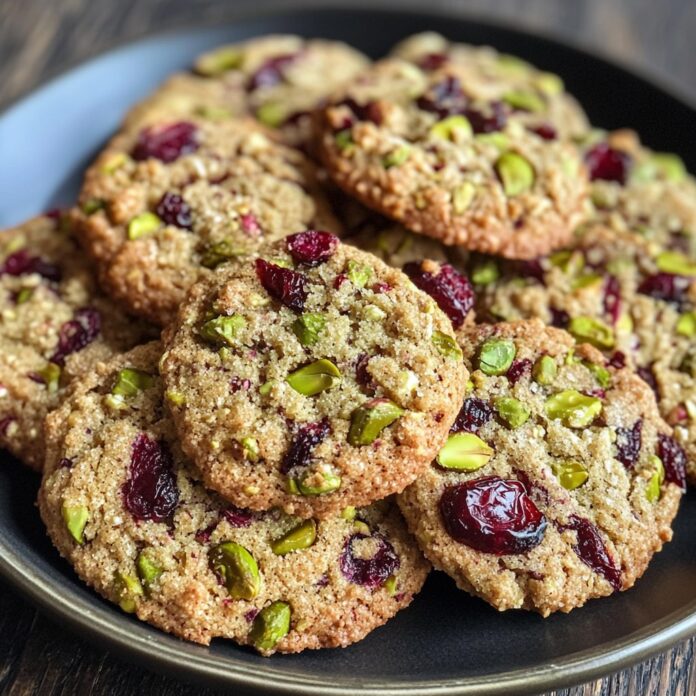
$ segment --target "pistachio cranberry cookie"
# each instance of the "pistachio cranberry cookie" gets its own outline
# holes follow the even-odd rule
[[[301,521],[277,511],[253,513],[233,507],[202,487],[181,452],[171,419],[164,408],[162,382],[156,371],[162,351],[160,343],[150,343],[97,367],[47,421],[47,465],[39,497],[40,512],[54,544],[86,583],[127,612],[170,633],[206,645],[216,636],[251,645],[263,654],[345,645],[360,639],[408,604],[425,580],[429,568],[408,535],[396,508],[388,500],[363,509],[348,509],[334,519]]]
[[[279,129],[284,141],[292,145],[308,144],[311,131],[311,112],[326,96],[365,69],[370,61],[361,53],[344,43],[289,35],[271,35],[221,47],[198,57],[193,72],[174,75],[153,94],[133,109],[126,117],[126,124],[140,126],[154,120],[199,117],[217,120],[243,116],[253,116],[266,126]]]
[[[238,506],[258,510],[279,507],[300,517],[330,517],[348,505],[363,505],[403,489],[416,478],[443,444],[464,390],[466,375],[450,322],[431,299],[412,285],[404,275],[371,255],[341,243],[328,232],[307,231],[262,248],[260,258],[236,260],[193,287],[173,326],[168,328],[162,370],[170,408],[185,452],[194,461],[208,486]]]
[[[162,121],[139,130],[125,130],[116,136],[88,171],[80,197],[80,210],[77,215],[78,230],[85,248],[98,264],[104,286],[131,311],[163,326],[171,320],[188,287],[211,272],[216,266],[236,256],[253,252],[262,244],[313,225],[338,226],[316,178],[316,168],[298,151],[274,142],[251,121],[212,122],[200,118],[186,121]]]
[[[0,233],[0,403],[0,445],[37,471],[43,466],[43,422],[46,414],[61,402],[70,384],[94,368],[94,364],[155,335],[149,328],[127,317],[99,292],[88,261],[81,253],[64,216],[57,212],[31,219],[23,224]]]
[[[602,354],[587,344],[576,345],[569,334],[536,321],[478,326],[460,334],[465,363],[471,372],[471,386],[447,442],[428,471],[399,496],[399,504],[424,553],[435,566],[451,575],[461,588],[485,599],[497,609],[526,608],[547,615],[556,611],[569,611],[591,599],[629,588],[642,575],[652,557],[672,535],[670,524],[676,514],[684,483],[683,457],[669,427],[659,416],[650,388],[630,370],[606,364]]]
[[[565,89],[562,79],[556,74],[540,70],[516,56],[500,53],[489,46],[476,46],[453,42],[434,32],[424,32],[412,36],[399,43],[392,51],[391,55],[414,63],[422,69],[428,71],[437,69],[448,63],[453,63],[462,69],[468,89],[478,97],[486,101],[498,101],[506,104],[518,114],[529,127],[548,139],[577,137],[586,135],[590,128],[587,117],[577,101]]]

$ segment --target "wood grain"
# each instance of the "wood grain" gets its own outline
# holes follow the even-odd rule
[[[223,22],[244,0],[35,0],[0,0],[0,108],[51,76],[113,45],[156,31],[198,23]],[[427,5],[449,8],[550,34],[613,58],[663,82],[692,102],[696,104],[696,56],[692,38],[696,32],[696,1],[681,0],[539,0],[428,0]],[[155,675],[85,642],[39,613],[0,582],[0,694],[10,696],[76,694],[140,694],[176,696],[191,694],[206,696],[214,692]],[[696,638],[631,669],[593,683],[555,692],[553,696],[693,696],[696,692],[696,670],[692,669]],[[400,7],[425,5],[422,1],[401,0]],[[279,0],[289,7],[298,4],[296,0]],[[252,0],[256,7],[264,0]],[[338,4],[327,0],[324,5]]]

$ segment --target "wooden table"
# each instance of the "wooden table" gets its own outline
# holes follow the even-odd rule
[[[53,74],[122,41],[176,26],[221,20],[242,0],[0,0],[0,108]],[[472,15],[499,20],[548,33],[608,55],[655,77],[696,104],[696,53],[693,49],[693,37],[696,32],[696,3],[691,0],[576,0],[467,0],[466,8]],[[23,694],[148,694],[152,696],[211,693],[142,670],[96,648],[47,619],[0,582],[0,693],[16,696]],[[677,696],[696,695],[696,669],[692,668],[696,638],[663,655],[601,681],[557,692],[555,696],[642,696],[646,694]],[[455,0],[428,0],[428,5],[453,6],[461,4]],[[401,0],[400,6],[423,4]],[[291,7],[295,0],[285,0]]]

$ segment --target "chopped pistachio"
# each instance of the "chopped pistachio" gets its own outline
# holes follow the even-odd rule
[[[87,215],[91,215],[100,210],[104,208],[105,204],[103,200],[96,198],[92,198],[87,200],[81,204],[81,210]]]
[[[538,89],[547,95],[554,96],[562,93],[564,89],[564,84],[562,79],[556,74],[548,72],[540,72],[534,79],[534,83]]]
[[[171,403],[176,406],[181,406],[186,403],[186,399],[184,394],[180,392],[172,390],[167,390],[165,394],[165,398]]]
[[[542,355],[536,362],[533,368],[532,373],[534,380],[541,385],[548,385],[552,384],[557,374],[557,366],[555,361],[550,355]]]
[[[297,392],[306,396],[312,396],[338,385],[341,380],[341,372],[334,363],[327,359],[320,359],[289,374],[285,381]]]
[[[673,274],[685,276],[696,276],[696,261],[693,261],[683,253],[674,251],[663,251],[657,256],[656,261],[658,269],[663,272]]]
[[[131,240],[136,240],[142,237],[150,234],[162,227],[163,223],[161,219],[155,214],[151,212],[145,212],[131,219],[128,225],[128,238]]]
[[[511,397],[500,397],[495,400],[494,405],[499,416],[509,427],[514,429],[524,424],[529,418],[531,414],[528,408],[518,399]]]
[[[341,518],[346,520],[351,521],[355,518],[357,512],[355,506],[347,506],[342,510],[340,514]]]
[[[431,127],[430,134],[434,137],[449,140],[455,140],[459,137],[467,138],[473,136],[473,130],[469,121],[464,115],[453,115],[443,119]]]
[[[225,72],[242,67],[244,57],[243,53],[235,47],[229,46],[224,46],[204,54],[198,58],[195,65],[195,69],[199,74],[210,77],[220,75]]]
[[[348,435],[348,443],[354,446],[368,445],[374,442],[383,430],[397,420],[404,414],[404,410],[385,397],[371,400],[354,410],[351,416],[351,423]]]
[[[135,368],[124,368],[118,372],[115,384],[110,392],[114,395],[126,397],[134,397],[141,391],[151,388],[155,382],[155,378],[146,372]]]
[[[292,552],[306,549],[313,545],[316,539],[317,533],[317,524],[312,518],[303,522],[272,543],[271,548],[274,554],[282,556]]]
[[[368,536],[372,533],[367,523],[361,520],[354,520],[352,528],[355,533],[361,534],[365,536]]]
[[[574,490],[584,484],[587,480],[589,476],[586,468],[580,463],[576,461],[565,460],[553,461],[551,466],[555,476],[557,477],[561,486],[567,490]]]
[[[319,339],[320,335],[324,330],[326,325],[327,319],[325,315],[321,313],[304,313],[292,323],[292,329],[299,341],[304,346],[310,346],[315,344]]]
[[[678,320],[676,326],[676,332],[681,335],[689,337],[696,335],[696,312],[688,312],[681,315]]]
[[[489,145],[501,152],[507,150],[510,145],[510,140],[506,134],[498,132],[494,132],[490,133],[483,133],[475,136],[476,141],[485,145]]]
[[[256,118],[265,125],[271,128],[279,128],[287,119],[288,115],[287,108],[284,104],[276,102],[265,102],[267,103],[260,105],[256,111]]]
[[[546,108],[544,100],[537,94],[531,91],[515,90],[507,93],[503,95],[503,101],[515,109],[535,113],[543,112]]]
[[[213,269],[225,262],[244,253],[242,248],[232,246],[230,241],[224,240],[208,247],[203,253],[201,257],[201,263],[204,267]]]
[[[447,469],[470,471],[478,470],[486,464],[494,454],[494,450],[475,434],[467,432],[462,432],[449,435],[446,443],[437,454],[437,461],[440,466]]]
[[[102,173],[107,174],[112,174],[132,159],[125,153],[118,152],[111,155],[103,165],[101,169]]]
[[[547,415],[550,419],[560,419],[566,427],[577,428],[582,428],[590,425],[602,410],[602,403],[599,398],[585,395],[573,389],[568,389],[553,395],[546,400],[545,408]]]
[[[124,612],[131,613],[135,612],[137,606],[138,598],[143,595],[143,589],[137,577],[123,574],[120,571],[115,574],[114,581],[114,592],[120,607]]]
[[[509,151],[502,154],[495,163],[495,167],[504,189],[506,195],[510,197],[521,195],[531,189],[535,181],[535,174],[532,165],[521,154]]]
[[[660,499],[661,492],[661,487],[664,481],[665,475],[665,471],[663,463],[661,459],[655,455],[651,455],[650,459],[655,470],[648,482],[645,490],[645,494],[648,501],[653,503]]]
[[[331,493],[339,489],[341,485],[341,476],[330,470],[318,471],[310,471],[297,482],[297,487],[300,494],[306,496],[316,496]]]
[[[161,567],[156,564],[149,556],[146,550],[142,550],[136,558],[136,566],[139,577],[146,591],[147,591],[150,586],[157,581],[164,571]]]
[[[357,287],[365,287],[372,277],[373,273],[373,269],[369,266],[350,260],[347,265],[347,275],[349,280]]]
[[[62,516],[68,530],[73,539],[81,546],[84,542],[84,530],[89,518],[89,512],[87,508],[83,506],[76,506],[63,503],[62,510]]]
[[[514,343],[511,339],[495,338],[490,338],[484,342],[480,349],[478,358],[479,368],[483,372],[488,375],[501,375],[507,372],[511,365],[516,355],[516,348]]]
[[[206,341],[215,345],[221,345],[226,344],[231,346],[235,344],[238,332],[246,326],[246,321],[244,317],[237,314],[227,316],[221,315],[207,321],[201,326],[199,334]]]
[[[259,594],[261,583],[261,578],[256,560],[248,550],[239,544],[229,541],[217,545],[210,549],[209,554],[210,566],[224,581],[231,598],[251,600]]]
[[[59,389],[61,374],[62,371],[60,366],[52,362],[48,362],[45,367],[39,370],[38,374],[46,386],[49,393],[55,393]]]
[[[475,285],[484,286],[494,283],[500,276],[500,271],[497,263],[495,259],[490,258],[488,259],[484,259],[475,264],[471,271],[470,278]]]
[[[471,182],[463,182],[455,187],[452,192],[452,204],[455,215],[462,215],[470,206],[476,194],[476,186]]]
[[[410,156],[411,150],[410,146],[406,145],[401,145],[401,146],[382,157],[382,163],[385,169],[389,169],[404,164]]]
[[[25,287],[25,288],[20,289],[15,298],[15,304],[18,305],[24,304],[30,300],[34,293],[34,288]]]
[[[462,359],[462,352],[455,339],[452,337],[439,331],[435,330],[432,335],[431,340],[433,344],[441,355],[447,358],[458,360]]]
[[[281,601],[275,601],[261,610],[254,620],[249,636],[249,642],[261,651],[271,651],[281,639],[287,635],[290,629],[291,609],[288,603]]]
[[[571,318],[568,330],[575,339],[579,341],[584,341],[598,348],[605,349],[612,348],[615,344],[615,338],[613,329],[600,320],[595,318],[584,316],[580,316]]]
[[[398,581],[396,576],[392,575],[385,580],[383,584],[384,589],[387,591],[390,596],[396,595],[398,586]]]
[[[277,380],[268,380],[259,387],[259,395],[266,396],[270,394],[273,388],[277,384]]]
[[[252,437],[243,437],[240,441],[246,460],[251,462],[255,462],[259,460],[260,451],[257,439]]]
[[[597,381],[601,388],[605,388],[609,387],[611,383],[611,374],[607,368],[599,364],[588,361],[583,362],[587,368],[593,375]]]
[[[350,148],[354,143],[352,136],[352,130],[350,128],[339,131],[334,137],[334,140],[337,146],[340,150],[344,151]]]

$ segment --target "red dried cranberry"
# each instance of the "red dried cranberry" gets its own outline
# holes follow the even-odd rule
[[[129,476],[122,489],[125,507],[137,521],[169,522],[179,501],[179,493],[173,468],[173,459],[166,444],[152,439],[142,432],[133,440]]]
[[[257,276],[265,290],[273,297],[292,310],[299,313],[303,310],[308,292],[308,280],[306,276],[293,270],[279,266],[258,258],[255,263]]]
[[[380,586],[400,568],[400,561],[392,544],[380,534],[375,533],[370,536],[363,534],[354,534],[346,540],[340,560],[340,568],[343,575],[349,582],[370,588],[375,588]],[[369,538],[376,541],[378,547],[376,553],[370,558],[356,557],[353,552],[353,545],[356,541]]]
[[[622,185],[625,184],[631,163],[631,159],[628,154],[619,150],[613,148],[606,143],[599,143],[589,150],[585,155],[585,159],[591,180],[604,180],[618,183]]]
[[[526,358],[519,360],[514,360],[511,365],[506,375],[511,385],[515,384],[524,376],[531,373],[532,361]]]
[[[453,433],[464,431],[471,432],[476,432],[492,418],[493,414],[493,410],[488,403],[480,399],[472,397],[464,400],[463,404],[450,430]]]
[[[327,574],[325,573],[313,584],[317,587],[326,587],[329,583],[329,578]]]
[[[440,510],[445,529],[453,539],[481,552],[500,555],[525,553],[538,545],[543,539],[547,525],[547,520],[529,496],[523,484],[518,480],[489,476],[446,488],[440,500]]]
[[[432,86],[425,94],[418,98],[416,102],[418,107],[425,111],[436,113],[441,119],[454,114],[460,114],[464,112],[468,103],[468,99],[462,89],[459,79],[453,76],[447,76],[440,82]]]
[[[231,392],[235,393],[241,390],[246,391],[250,389],[251,385],[251,381],[247,378],[242,378],[235,376],[231,378],[229,383]]]
[[[338,104],[346,107],[361,121],[367,121],[375,123],[377,125],[381,125],[383,118],[380,106],[377,102],[371,101],[363,105],[359,103],[352,98],[348,98]],[[353,121],[344,125],[341,129],[353,126]]]
[[[472,107],[465,109],[464,114],[469,121],[473,130],[477,134],[495,132],[502,130],[507,123],[508,111],[507,107],[502,102],[494,101],[484,107],[478,108]]]
[[[658,434],[658,450],[657,454],[662,461],[665,471],[665,481],[669,483],[673,483],[677,485],[684,491],[686,491],[686,470],[687,458],[683,449],[675,439],[664,434]]]
[[[260,610],[256,608],[252,608],[245,612],[244,617],[246,621],[250,623],[254,621]]]
[[[199,145],[197,138],[197,127],[191,123],[182,121],[165,126],[152,126],[142,130],[134,147],[132,153],[133,158],[138,161],[154,158],[166,163],[171,163],[181,156],[192,153],[198,149]]]
[[[564,310],[558,309],[550,306],[551,322],[552,326],[559,328],[565,328],[569,325],[570,321],[570,317],[568,313]]]
[[[366,354],[360,354],[356,360],[355,371],[356,381],[361,385],[368,388],[374,392],[375,385],[367,368],[370,360],[370,356]]]
[[[313,450],[327,437],[331,430],[328,420],[325,419],[319,422],[305,424],[297,430],[291,443],[283,458],[281,465],[281,472],[286,474],[294,468],[308,465],[311,462]]]
[[[10,425],[17,420],[15,416],[10,415],[0,418],[0,435],[4,436],[7,435],[8,430]]]
[[[276,56],[265,61],[250,77],[247,84],[247,88],[250,92],[260,88],[265,88],[274,86],[280,83],[284,80],[284,69],[299,57],[300,53],[285,54]]]
[[[222,511],[222,519],[228,522],[229,525],[236,528],[244,528],[250,526],[253,520],[253,514],[246,510],[230,505],[229,507]]]
[[[327,261],[334,253],[338,245],[339,241],[337,237],[329,232],[308,230],[308,231],[292,234],[286,238],[286,243],[287,249],[295,262],[311,267],[319,265]]]
[[[69,469],[72,468],[73,464],[73,460],[69,458],[63,458],[59,461],[58,466],[58,468],[65,468]]]
[[[641,366],[636,369],[637,374],[642,380],[648,384],[655,394],[657,399],[659,397],[659,391],[657,381],[655,375],[653,371],[652,366],[647,366],[645,367]]]
[[[543,123],[529,129],[543,139],[549,141],[554,141],[557,137],[557,131],[551,124],[547,123]]]
[[[161,198],[156,207],[156,213],[166,224],[190,230],[192,225],[192,212],[190,207],[180,195],[173,193],[167,192]]]
[[[620,351],[615,351],[610,357],[608,361],[608,365],[617,369],[625,368],[626,362],[626,357],[624,353]]]
[[[31,274],[37,274],[50,281],[57,282],[61,281],[61,272],[58,266],[43,259],[37,256],[31,256],[26,249],[22,249],[9,255],[0,267],[0,275],[19,276]]]
[[[560,531],[572,530],[576,532],[577,541],[573,548],[579,559],[594,571],[606,579],[616,591],[621,590],[621,569],[616,566],[615,562],[611,557],[595,525],[588,520],[573,514],[569,519],[569,525],[557,525]]]
[[[677,304],[678,305],[685,301],[687,291],[690,285],[690,279],[682,276],[661,272],[646,277],[641,283],[638,288],[638,292],[649,296],[655,299]]]
[[[615,276],[609,275],[606,279],[604,286],[604,293],[603,306],[605,314],[611,319],[612,324],[616,324],[619,318],[621,310],[621,294],[619,282]]]
[[[420,68],[426,71],[433,71],[442,67],[448,60],[447,54],[441,53],[429,53],[422,57],[418,62]]]
[[[376,294],[380,294],[389,292],[393,287],[387,283],[382,281],[378,281],[371,286],[372,291],[376,293]]]
[[[510,264],[513,274],[521,277],[535,280],[545,285],[544,269],[540,259],[533,259],[531,260],[520,260]]]
[[[255,215],[250,213],[241,215],[240,220],[242,231],[250,237],[256,237],[260,236],[262,232],[261,227]]]
[[[348,279],[347,275],[343,273],[340,274],[335,277],[333,284],[334,289],[338,290]]]
[[[470,281],[449,264],[441,265],[437,274],[432,273],[424,269],[425,263],[411,262],[404,265],[403,269],[417,287],[429,294],[450,319],[455,328],[461,327],[474,303],[474,293]]]
[[[209,542],[212,534],[216,528],[219,522],[216,522],[203,529],[196,532],[194,536],[195,540],[200,544],[205,544]]]
[[[622,463],[628,469],[632,469],[638,459],[641,447],[642,439],[642,430],[643,422],[640,418],[631,428],[617,427],[616,432],[616,442],[617,452],[616,459]]]
[[[50,361],[63,366],[68,355],[80,351],[96,339],[101,332],[101,315],[95,308],[87,307],[75,311],[73,319],[63,324],[60,329],[57,349],[51,357]]]

